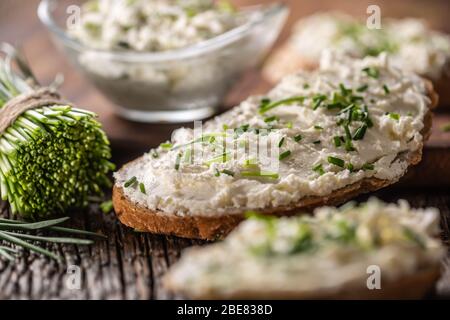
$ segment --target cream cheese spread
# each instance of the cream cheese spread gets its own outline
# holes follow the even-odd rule
[[[326,196],[337,190],[370,177],[395,181],[405,173],[408,165],[406,154],[420,150],[424,141],[421,131],[424,127],[424,119],[430,103],[423,79],[414,74],[405,72],[393,67],[386,55],[356,59],[329,51],[324,51],[319,69],[310,73],[303,72],[286,77],[282,82],[265,96],[253,96],[228,112],[205,123],[201,131],[184,128],[174,131],[172,140],[147,153],[140,160],[130,164],[115,174],[116,183],[132,201],[149,208],[171,214],[188,215],[213,215],[292,205],[306,196]]]
[[[156,52],[177,49],[198,43],[224,33],[236,27],[243,21],[234,11],[234,9],[227,1],[199,0],[90,0],[83,7],[79,27],[70,29],[69,32],[80,41],[92,48],[107,50],[126,50]]]
[[[330,48],[358,57],[363,57],[369,55],[374,56],[384,51],[391,54],[393,63],[406,70],[415,72],[433,79],[438,79],[449,70],[450,52],[450,37],[442,33],[430,30],[422,20],[413,18],[403,19],[382,19],[382,29],[368,29],[363,22],[345,14],[336,12],[315,14],[299,21],[294,28],[293,34],[290,40],[290,45],[304,57],[311,62],[319,61],[321,52],[325,49]]]
[[[186,292],[193,296],[226,296],[236,292],[277,292],[302,294],[308,296],[347,286],[366,289],[369,266],[376,266],[380,268],[383,287],[386,282],[413,275],[418,271],[438,267],[440,259],[445,255],[445,250],[439,240],[432,238],[439,234],[439,213],[435,208],[419,209],[411,209],[406,201],[400,200],[398,204],[386,204],[376,199],[371,199],[366,203],[356,206],[350,203],[340,208],[323,207],[316,210],[314,217],[305,216],[292,218],[255,217],[245,221],[222,242],[205,247],[188,249],[182,256],[181,260],[169,271],[167,278],[170,287]]]

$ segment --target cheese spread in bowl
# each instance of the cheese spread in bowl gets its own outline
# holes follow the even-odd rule
[[[406,201],[402,200],[397,204],[386,204],[376,199],[372,199],[358,206],[350,203],[340,208],[323,207],[316,210],[314,217],[307,216],[277,219],[273,217],[256,216],[244,222],[222,242],[205,247],[188,249],[182,256],[181,260],[170,269],[164,280],[165,284],[173,290],[194,298],[274,298],[340,298],[339,293],[361,298],[369,295],[368,278],[374,271],[373,267],[380,272],[381,282],[381,292],[400,279],[407,279],[428,270],[437,273],[441,259],[445,256],[445,249],[438,239],[439,229],[439,214],[435,208],[412,209]]]
[[[259,6],[237,10],[226,1],[200,0],[95,0],[86,2],[80,7],[72,7],[77,1],[63,1],[43,0],[39,9],[41,20],[47,25],[75,63],[99,89],[114,103],[119,114],[133,120],[151,122],[163,121],[180,122],[203,118],[211,115],[231,87],[246,70],[257,65],[264,56],[277,37],[287,15],[287,8],[283,5]],[[62,28],[55,19],[67,18],[64,9],[79,8],[79,19],[73,18],[74,23]]]
[[[402,71],[392,66],[386,55],[356,59],[327,51],[323,55],[319,69],[310,73],[304,72],[289,76],[265,96],[253,96],[228,112],[205,123],[202,131],[182,128],[173,133],[172,140],[151,151],[140,159],[126,166],[115,174],[116,184],[131,201],[148,208],[170,214],[202,216],[241,213],[246,210],[259,210],[292,206],[302,199],[313,196],[325,197],[340,189],[368,178],[374,178],[394,182],[404,175],[409,165],[409,155],[421,152],[425,119],[429,111],[430,101],[424,80],[415,74]],[[141,182],[146,192],[137,187]],[[133,178],[137,184],[126,183]]]

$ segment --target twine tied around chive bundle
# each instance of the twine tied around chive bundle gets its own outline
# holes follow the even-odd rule
[[[49,87],[43,87],[31,92],[21,94],[13,98],[6,103],[3,108],[0,109],[0,135],[11,126],[18,117],[28,110],[50,105],[72,105],[61,98],[61,96],[53,89]]]

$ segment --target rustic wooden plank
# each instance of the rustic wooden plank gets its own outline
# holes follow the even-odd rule
[[[72,225],[76,227],[83,226],[87,229],[108,234],[108,241],[98,241],[92,247],[69,246],[51,246],[52,250],[64,255],[68,264],[80,265],[83,275],[83,285],[81,290],[70,290],[66,285],[67,276],[65,264],[59,264],[44,258],[27,254],[16,263],[0,262],[0,299],[153,299],[162,299],[177,298],[164,291],[161,281],[169,266],[178,260],[183,249],[192,245],[202,245],[206,242],[135,232],[121,225],[112,214],[105,215],[99,211],[97,205],[93,205],[87,211],[74,217]],[[386,201],[395,201],[401,198],[408,200],[414,206],[436,206],[441,212],[442,240],[449,246],[450,232],[450,196],[445,189],[430,190],[426,195],[420,190],[395,189],[379,191],[376,195]],[[449,258],[443,264],[444,273],[438,285],[436,298],[450,297],[450,251]],[[358,201],[368,200],[369,195],[358,197]],[[1,213],[6,216],[7,209]]]

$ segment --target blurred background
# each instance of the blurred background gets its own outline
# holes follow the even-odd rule
[[[57,73],[62,73],[66,79],[60,90],[65,97],[80,106],[97,112],[113,144],[114,150],[120,150],[119,154],[114,154],[118,163],[130,159],[153,146],[170,137],[171,131],[180,125],[140,124],[134,123],[121,119],[113,114],[109,102],[96,91],[68,62],[61,52],[55,48],[46,30],[37,17],[36,13],[39,0],[0,0],[0,41],[6,41],[22,47],[36,74],[43,84],[49,84]],[[291,14],[277,43],[280,44],[288,36],[291,24],[299,18],[318,11],[331,10],[339,10],[361,17],[367,17],[366,9],[368,5],[375,4],[380,6],[382,17],[419,17],[424,19],[434,28],[450,33],[450,24],[448,16],[450,9],[450,0],[433,0],[429,1],[417,0],[323,0],[284,0],[291,8]],[[234,88],[224,104],[223,109],[233,106],[250,94],[265,92],[268,88],[268,84],[261,80],[258,71],[254,70],[245,76]],[[230,0],[234,5],[239,6],[276,2],[267,0]]]

